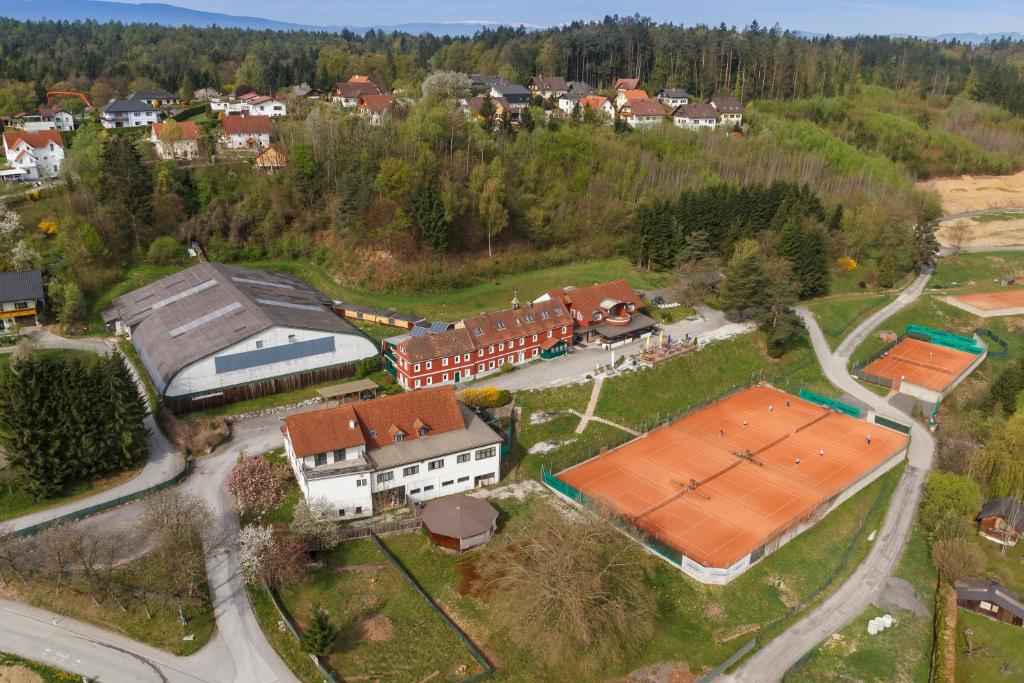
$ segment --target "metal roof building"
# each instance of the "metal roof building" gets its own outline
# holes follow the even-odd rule
[[[131,340],[158,390],[174,412],[185,412],[352,375],[356,361],[376,355],[376,345],[330,309],[330,302],[302,281],[291,276],[215,263],[202,263],[114,299],[114,312],[105,312],[104,319]]]

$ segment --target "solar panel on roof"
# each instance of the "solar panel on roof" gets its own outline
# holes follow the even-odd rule
[[[415,326],[409,331],[409,336],[416,337],[428,335],[432,333],[431,329],[423,327]]]
[[[284,283],[280,283],[257,279],[238,276],[231,276],[231,279],[236,282],[259,285],[285,289],[295,289],[292,285]]]
[[[431,323],[430,328],[429,328],[431,332],[442,332],[447,331],[450,323],[440,321],[436,321]]]
[[[273,300],[257,298],[255,302],[262,304],[281,307],[301,310],[316,311],[324,310],[322,306],[303,304]]]
[[[221,308],[215,310],[201,317],[173,329],[169,330],[169,336],[173,338],[180,336],[185,333],[215,319],[222,317],[232,312],[242,308],[242,304],[238,302],[234,302]]]

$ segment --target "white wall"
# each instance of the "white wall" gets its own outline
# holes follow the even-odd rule
[[[278,326],[266,330],[185,367],[172,378],[164,393],[169,397],[200,393],[214,392],[226,387],[359,360],[376,355],[378,350],[372,341],[358,334],[335,334],[325,331],[290,328]],[[335,336],[335,351],[266,365],[218,374],[215,367],[215,357],[256,350],[256,341],[263,341],[263,348],[289,344],[289,335],[295,335],[295,341],[306,341],[327,336]]]
[[[252,139],[257,140],[259,149],[266,148],[270,143],[270,137],[269,133],[231,133],[230,135],[221,137],[225,142],[226,146],[230,149],[242,150],[255,149],[247,144],[248,140]]]

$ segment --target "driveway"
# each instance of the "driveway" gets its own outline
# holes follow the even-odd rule
[[[612,351],[602,349],[595,345],[589,345],[585,348],[577,347],[572,353],[553,360],[541,361],[518,367],[515,371],[502,375],[491,375],[475,382],[476,386],[491,386],[512,391],[546,388],[581,381],[589,374],[594,374],[596,366],[609,364],[613,357],[617,359],[640,352],[642,342],[638,340],[616,348]],[[703,306],[697,306],[697,314],[701,317],[695,321],[684,320],[660,326],[666,338],[683,339],[688,333],[691,337],[711,335],[722,330],[729,330],[734,324],[726,320],[723,312]]]

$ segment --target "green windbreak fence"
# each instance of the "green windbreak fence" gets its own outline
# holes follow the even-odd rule
[[[858,408],[807,389],[801,389],[799,393],[799,397],[804,400],[814,403],[823,407],[831,409],[854,418],[861,418],[861,412]]]
[[[905,434],[909,434],[911,430],[910,426],[886,418],[876,414],[874,418],[875,423],[901,432]]]
[[[972,338],[914,324],[910,324],[906,329],[907,336],[939,345],[975,354],[981,354],[985,349],[978,345],[977,341]]]
[[[584,494],[556,477],[546,469],[542,469],[542,478],[543,482],[553,489],[574,501],[581,504],[587,504],[588,500]]]
[[[999,337],[989,329],[980,327],[975,329],[975,332],[978,336],[986,338],[989,342],[988,355],[995,358],[1000,359],[1005,358],[1008,354],[1008,343]]]

